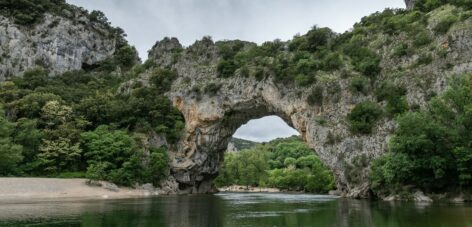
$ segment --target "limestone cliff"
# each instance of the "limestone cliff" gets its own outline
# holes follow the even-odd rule
[[[46,12],[39,22],[28,25],[17,24],[13,18],[0,15],[0,81],[7,79],[15,75],[20,75],[25,71],[35,67],[40,66],[50,71],[51,75],[63,73],[67,71],[82,69],[92,65],[114,54],[117,44],[125,41],[115,30],[105,23],[91,20],[88,12],[78,7],[70,6],[70,9],[64,9],[62,13],[68,16],[67,17]]]

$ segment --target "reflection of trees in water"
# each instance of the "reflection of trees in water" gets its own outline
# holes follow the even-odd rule
[[[339,199],[337,203],[336,216],[336,224],[329,226],[339,226],[343,227],[352,226],[378,226],[401,227],[410,227],[449,226],[472,226],[472,207],[461,205],[456,206],[446,203],[442,204],[420,203],[371,201],[365,200],[357,200]]]
[[[119,204],[110,204],[113,208],[113,212],[107,213],[100,215],[93,214],[89,215],[83,215],[82,222],[83,226],[167,226],[171,227],[200,226],[222,226],[222,213],[223,207],[220,205],[221,201],[216,201],[218,198],[211,196],[198,195],[200,196],[176,196],[162,197],[145,200],[137,200],[135,203],[131,202]]]
[[[353,226],[377,226],[373,222],[372,215],[370,207],[369,202],[364,200],[355,200],[339,199],[337,204],[336,219],[337,221],[336,226],[344,227]]]
[[[224,207],[223,202],[221,199],[215,196],[207,195],[202,195],[194,196],[188,195],[190,196],[176,196],[173,200],[167,201],[162,203],[163,214],[165,219],[166,226],[174,227],[189,226],[206,226],[210,227],[217,226],[223,226]]]
[[[295,195],[273,196],[248,194],[242,195],[213,196],[209,195],[160,197],[156,198],[75,202],[47,202],[32,204],[0,204],[0,226],[15,226],[40,224],[44,226],[50,225],[59,226],[163,226],[177,227],[247,226],[337,226],[343,227],[360,226],[387,226],[391,227],[404,226],[420,227],[433,226],[472,226],[472,205],[468,204],[455,205],[449,204],[435,204],[393,203],[377,201],[343,199],[331,200],[314,200],[306,199],[291,200]]]
[[[224,210],[221,199],[214,196],[198,195],[200,196],[175,196],[141,199],[109,200],[96,201],[70,202],[65,201],[59,202],[43,202],[31,204],[18,204],[0,205],[0,226],[19,225],[23,223],[47,225],[51,224],[69,226],[148,226],[168,226],[172,227],[199,226],[223,226]]]

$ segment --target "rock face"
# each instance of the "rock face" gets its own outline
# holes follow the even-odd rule
[[[158,66],[171,68],[177,71],[179,76],[173,84],[168,96],[182,113],[186,121],[185,132],[177,148],[170,152],[172,177],[178,182],[180,193],[204,193],[213,191],[212,180],[218,175],[218,168],[223,160],[223,155],[232,136],[238,127],[250,120],[269,115],[277,115],[298,131],[302,137],[318,155],[323,162],[332,169],[335,175],[338,190],[346,197],[369,197],[369,184],[368,177],[371,161],[383,154],[387,149],[387,143],[395,125],[393,118],[385,118],[377,123],[371,135],[355,135],[350,132],[346,117],[355,105],[363,101],[376,101],[373,94],[362,95],[353,93],[349,88],[351,78],[343,78],[338,71],[326,75],[324,81],[320,82],[323,87],[324,98],[322,106],[311,106],[305,101],[312,88],[300,87],[294,85],[276,83],[271,75],[259,80],[254,77],[244,77],[238,72],[231,78],[218,78],[216,66],[220,58],[218,48],[210,39],[206,38],[183,50],[177,39],[166,39],[156,44],[150,52],[150,57]],[[447,78],[459,73],[472,71],[472,31],[452,29],[450,33],[436,38],[431,45],[449,54],[444,58],[434,55],[432,64],[414,67],[419,56],[415,55],[398,59],[390,57],[393,47],[404,41],[400,38],[388,43],[377,52],[382,58],[381,64],[382,69],[378,82],[388,79],[406,88],[408,92],[406,97],[410,105],[423,106],[426,102],[429,93],[439,94],[447,88]],[[204,93],[208,85],[219,88],[215,93]],[[378,39],[386,38],[379,35]]]
[[[100,23],[90,21],[83,10],[76,10],[73,12],[69,12],[72,19],[46,14],[40,23],[29,26],[23,26],[15,24],[12,19],[0,16],[0,82],[14,75],[20,75],[26,70],[37,66],[41,66],[49,70],[52,75],[62,73],[68,71],[81,69],[88,65],[92,65],[112,55],[115,51],[115,39],[106,26]]]
[[[407,9],[413,9],[415,5],[416,0],[405,0],[405,3],[407,7]]]

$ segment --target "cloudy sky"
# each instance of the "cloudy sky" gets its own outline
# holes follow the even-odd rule
[[[273,40],[278,38],[284,40],[290,39],[297,33],[304,34],[314,25],[331,28],[337,32],[343,32],[351,28],[353,24],[368,14],[388,8],[399,8],[404,7],[404,0],[67,0],[68,2],[85,8],[89,10],[100,10],[104,12],[114,26],[118,26],[124,29],[128,35],[129,42],[137,48],[142,59],[147,59],[147,52],[155,42],[167,36],[172,37],[177,37],[183,45],[188,46],[196,40],[208,35],[215,40],[230,39],[239,39],[260,43]],[[257,121],[251,121],[244,129],[238,130],[236,136],[259,141],[263,141],[277,137],[290,135],[294,133],[280,118],[270,117]]]

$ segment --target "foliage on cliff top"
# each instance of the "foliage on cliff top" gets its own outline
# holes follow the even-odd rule
[[[395,9],[388,9],[365,17],[358,23],[354,25],[352,30],[341,34],[336,34],[328,28],[322,28],[315,26],[305,35],[298,35],[286,42],[276,40],[259,45],[249,44],[239,41],[217,42],[221,58],[217,70],[220,77],[227,78],[234,75],[253,76],[260,80],[271,77],[277,82],[284,83],[290,82],[302,87],[311,86],[319,81],[320,77],[327,73],[337,77],[360,74],[369,78],[374,86],[382,72],[381,63],[385,57],[394,58],[410,57],[415,54],[428,54],[426,48],[434,39],[434,35],[438,36],[448,33],[449,29],[461,18],[468,15],[471,4],[467,4],[471,0],[463,0],[451,1],[451,5],[440,8],[448,2],[439,0],[426,0],[419,2],[415,10]],[[452,13],[458,16],[443,18],[437,22],[429,18],[435,13],[450,11],[449,7],[453,9]],[[393,53],[384,53],[387,47],[393,43],[398,44]],[[410,67],[419,67],[424,66],[419,64]],[[430,64],[428,60],[424,65]]]
[[[62,10],[66,10],[71,8],[71,6],[67,4],[65,0],[34,0],[36,1],[28,0],[0,0],[0,14],[8,17],[12,17],[16,23],[23,25],[28,25],[33,24],[37,22],[42,18],[43,14],[47,12],[55,14],[61,14]]]

